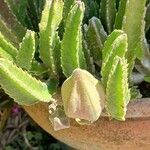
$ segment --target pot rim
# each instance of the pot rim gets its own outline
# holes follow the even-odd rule
[[[128,105],[127,108],[126,116],[125,118],[129,120],[130,119],[138,120],[141,119],[139,120],[144,119],[150,119],[150,98],[141,98],[139,99],[131,100]],[[103,111],[100,117],[110,118],[109,117],[107,113]]]
[[[150,119],[150,98],[140,98],[142,99],[138,99],[132,100],[130,101],[127,107],[126,120],[139,120],[143,119],[145,120]],[[48,103],[40,102],[38,103],[33,105],[27,106],[22,106],[26,111],[29,107],[31,109],[40,109],[40,106],[43,105],[45,109],[46,107],[47,109],[47,113],[48,111],[48,105],[49,105]],[[101,118],[110,118],[108,114],[104,110],[101,114],[98,120]],[[57,94],[55,98],[60,102],[61,101],[61,97],[60,94]],[[115,120],[114,118],[113,120]],[[36,107],[37,105],[37,108]]]
[[[140,118],[145,119],[143,118],[147,119],[149,118],[150,120],[150,99],[149,97],[147,98],[131,99],[127,106],[126,119],[142,119]],[[60,101],[61,106],[62,104],[62,100],[60,92],[58,91],[54,96],[54,98],[58,100],[58,104]],[[101,114],[99,118],[100,119],[101,117],[110,118],[111,118],[108,114],[105,109],[104,109]],[[114,118],[113,120],[115,120]]]

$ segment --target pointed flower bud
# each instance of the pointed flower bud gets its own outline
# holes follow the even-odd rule
[[[61,91],[62,92],[62,96],[64,107],[65,112],[67,116],[71,118],[75,118],[78,123],[83,124],[88,124],[92,123],[98,119],[101,113],[104,106],[105,95],[103,87],[100,81],[96,79],[93,75],[91,75],[88,71],[84,70],[77,68],[79,69],[75,69],[70,77],[63,83]]]

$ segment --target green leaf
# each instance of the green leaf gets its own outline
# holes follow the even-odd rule
[[[52,0],[51,3],[47,0],[45,4],[45,7],[43,11],[41,20],[40,25],[40,56],[42,60],[50,69],[51,74],[52,76],[56,76],[57,74],[57,70],[55,62],[54,53],[55,53],[54,51],[56,44],[55,39],[56,41],[56,36],[58,27],[62,19],[63,5],[63,1],[61,0]]]
[[[115,22],[114,26],[115,24],[115,29],[121,29],[122,27],[123,18],[125,13],[126,6],[127,0],[120,0],[119,4],[119,8],[117,14],[116,15]]]
[[[144,47],[143,51],[144,49],[144,55],[141,60],[136,60],[135,65],[135,67],[141,74],[148,75],[150,74],[150,53],[149,48],[147,43],[145,43]]]
[[[86,59],[87,69],[89,72],[94,74],[95,72],[95,68],[93,59],[91,55],[91,53],[88,47],[87,42],[86,40],[83,40],[83,48],[85,59]]]
[[[85,28],[85,34],[87,43],[93,57],[95,61],[100,61],[102,58],[102,53],[103,45],[107,37],[107,33],[105,32],[100,20],[98,18],[94,17],[93,17],[89,20],[89,24],[88,27]]]
[[[150,83],[150,76],[146,76],[144,79],[145,81]]]
[[[111,117],[124,122],[127,109],[127,104],[129,103],[130,97],[130,91],[128,88],[128,76],[127,71],[128,73],[127,65],[127,61],[123,58],[118,57],[116,56],[113,63],[109,76],[107,84],[106,93],[106,98],[107,96],[106,103],[106,108]]]
[[[42,12],[44,5],[46,1],[47,0],[35,0],[36,8],[38,8],[37,12],[38,10],[38,15],[40,21],[42,13]]]
[[[5,22],[1,19],[1,16],[0,18],[0,31],[4,36],[6,38],[10,41],[13,46],[18,47],[19,46],[19,42],[17,36],[12,32],[11,28],[9,28]]]
[[[86,69],[87,68],[86,61],[84,55],[83,48],[83,44],[82,46],[83,42],[82,44],[83,38],[82,32],[80,29],[79,33],[80,31],[79,35],[80,33],[79,38],[79,46],[78,44],[79,48],[78,54],[79,56],[79,64],[80,68],[82,68]]]
[[[84,4],[83,2],[77,1],[75,5],[72,8],[67,18],[66,23],[65,31],[64,36],[62,41],[61,56],[61,63],[63,71],[63,72],[65,75],[67,77],[71,75],[74,69],[81,67],[82,68],[80,60],[82,56],[83,59],[82,60],[83,61],[85,60],[83,54],[81,55],[83,56],[79,55],[84,52],[81,51],[81,26],[85,9]]]
[[[48,88],[46,84],[41,82],[42,81],[37,80],[30,75],[26,72],[16,66],[10,61],[0,58],[0,84],[5,91],[10,97],[14,99],[14,101],[22,105],[29,105],[34,104],[40,101],[45,102],[49,102],[51,98],[51,96],[49,93]]]
[[[129,70],[130,74],[133,68],[135,58],[142,59],[144,51],[145,34],[144,29],[145,31],[145,25],[144,21],[145,13],[145,8],[146,0],[127,0],[125,12],[123,19],[122,29],[124,30],[127,35],[128,39],[128,51],[126,57],[128,61],[129,66]],[[134,10],[137,10],[133,12],[135,13],[130,13]]]
[[[150,1],[148,5],[147,6],[146,11],[145,22],[146,20],[145,30],[148,31],[150,27]]]
[[[20,48],[18,54],[16,58],[16,61],[17,65],[24,69],[29,70],[30,70],[31,66],[35,51],[35,37],[34,39],[35,33],[32,31],[28,30],[26,33],[25,37],[23,39],[22,43],[20,44]]]
[[[17,50],[10,42],[6,40],[4,36],[3,36],[1,32],[0,33],[0,47],[9,54],[13,57],[14,60],[16,56],[18,51]]]
[[[13,13],[18,20],[22,25],[26,26],[25,20],[27,13],[26,15],[27,10],[26,12],[27,6],[27,0],[19,0],[19,2],[12,0],[4,0],[7,4],[7,5],[9,8]]]
[[[53,56],[54,58],[54,62],[55,66],[53,67],[57,68],[57,76],[59,76],[59,78],[62,74],[62,71],[60,63],[61,64],[60,56],[61,58],[61,45],[60,36],[59,38],[58,33],[56,33],[55,38],[55,42],[54,46],[55,44]]]
[[[33,2],[35,6],[34,5],[35,9],[36,13],[37,11],[38,16],[37,16],[39,20],[42,14],[42,11],[46,0],[32,0],[32,4]],[[28,1],[29,3],[29,0]]]
[[[10,54],[5,51],[0,47],[0,58],[4,58],[10,60],[10,61],[14,61],[14,59]]]
[[[2,1],[4,2],[1,2],[1,6],[0,13],[1,18],[7,25],[16,36],[18,39],[18,41],[21,41],[25,34],[26,30],[26,28],[22,26],[20,22],[19,23],[16,17],[10,9],[6,2]]]
[[[108,37],[104,45],[102,56],[103,59],[101,72],[102,76],[102,81],[105,87],[106,87],[108,79],[108,77],[114,61],[114,58],[117,56],[122,57],[120,58],[124,57],[127,50],[127,36],[123,31],[119,30],[114,30]]]
[[[76,0],[64,0],[64,4],[63,13],[63,18],[64,24],[66,22],[66,18],[67,18],[71,8],[75,3]]]
[[[115,0],[101,0],[100,7],[100,18],[101,20],[104,25],[105,30],[109,33],[111,33],[113,30],[114,23],[116,14],[116,4]]]
[[[59,83],[58,80],[50,78],[49,78],[47,82],[46,82],[48,89],[51,95],[52,94],[56,94],[54,93],[58,90],[57,89]]]
[[[121,0],[116,0],[116,7],[118,11],[119,5]]]
[[[138,90],[138,86],[133,86],[130,88],[131,100],[136,100],[142,98],[142,96],[139,89]]]
[[[7,5],[9,8],[15,15],[18,14],[18,8],[17,10],[18,3],[16,1],[12,0],[4,0],[5,2],[6,4],[7,2]],[[23,0],[21,0],[21,1],[22,1]]]
[[[85,8],[84,18],[84,22],[88,22],[89,19],[93,17],[93,16],[98,17],[99,13],[99,7],[97,3],[96,4],[95,0],[81,0],[84,2],[85,6],[86,10]]]
[[[39,76],[49,71],[48,70],[43,64],[44,63],[40,63],[34,60],[33,59],[31,66],[31,68],[29,72],[31,72],[33,75],[38,76]]]
[[[26,5],[27,9],[26,7],[27,11],[27,15],[26,15],[27,17],[25,18],[29,18],[29,22],[31,22],[32,27],[34,31],[39,32],[39,24],[41,16],[41,12],[39,11],[43,11],[40,9],[42,9],[44,5],[44,1],[46,0],[27,0],[27,7]],[[31,28],[29,25],[28,26]],[[41,6],[42,8],[40,8]],[[20,9],[21,11],[21,8]]]

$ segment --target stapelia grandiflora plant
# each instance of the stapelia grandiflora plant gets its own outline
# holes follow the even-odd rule
[[[137,98],[141,96],[136,85],[144,80],[150,83],[150,54],[147,39],[150,39],[149,34],[150,20],[148,16],[150,13],[150,2],[145,0],[122,0],[118,1],[114,0],[101,0],[100,2],[95,0],[85,0],[81,1],[71,0],[48,0],[36,1],[32,0],[25,3],[21,1],[18,3],[9,0],[5,0],[4,5],[8,11],[8,15],[11,19],[11,26],[1,9],[0,30],[0,84],[2,89],[17,103],[21,105],[33,105],[39,102],[44,102],[49,103],[49,118],[55,130],[57,130],[69,127],[69,118],[73,118],[80,124],[90,124],[96,121],[104,110],[111,119],[116,119],[120,121],[124,121],[126,116],[127,106],[131,99]],[[55,97],[59,90],[61,86],[61,100]],[[30,14],[32,6],[34,11]],[[27,11],[20,11],[22,9]]]

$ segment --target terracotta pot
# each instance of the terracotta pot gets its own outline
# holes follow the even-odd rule
[[[84,126],[78,125],[75,121],[71,120],[71,127],[68,129],[66,129],[58,131],[54,131],[48,118],[49,117],[48,110],[48,105],[44,103],[40,103],[33,106],[23,106],[25,110],[33,119],[36,123],[53,136],[59,140],[76,149],[83,150],[139,150],[150,150],[150,98],[146,98],[148,99],[142,99],[135,101],[130,102],[129,106],[128,104],[128,109],[126,117],[127,118],[125,122],[121,122],[114,120],[109,120],[109,118],[105,116],[101,116],[98,121],[93,124],[89,126]]]

